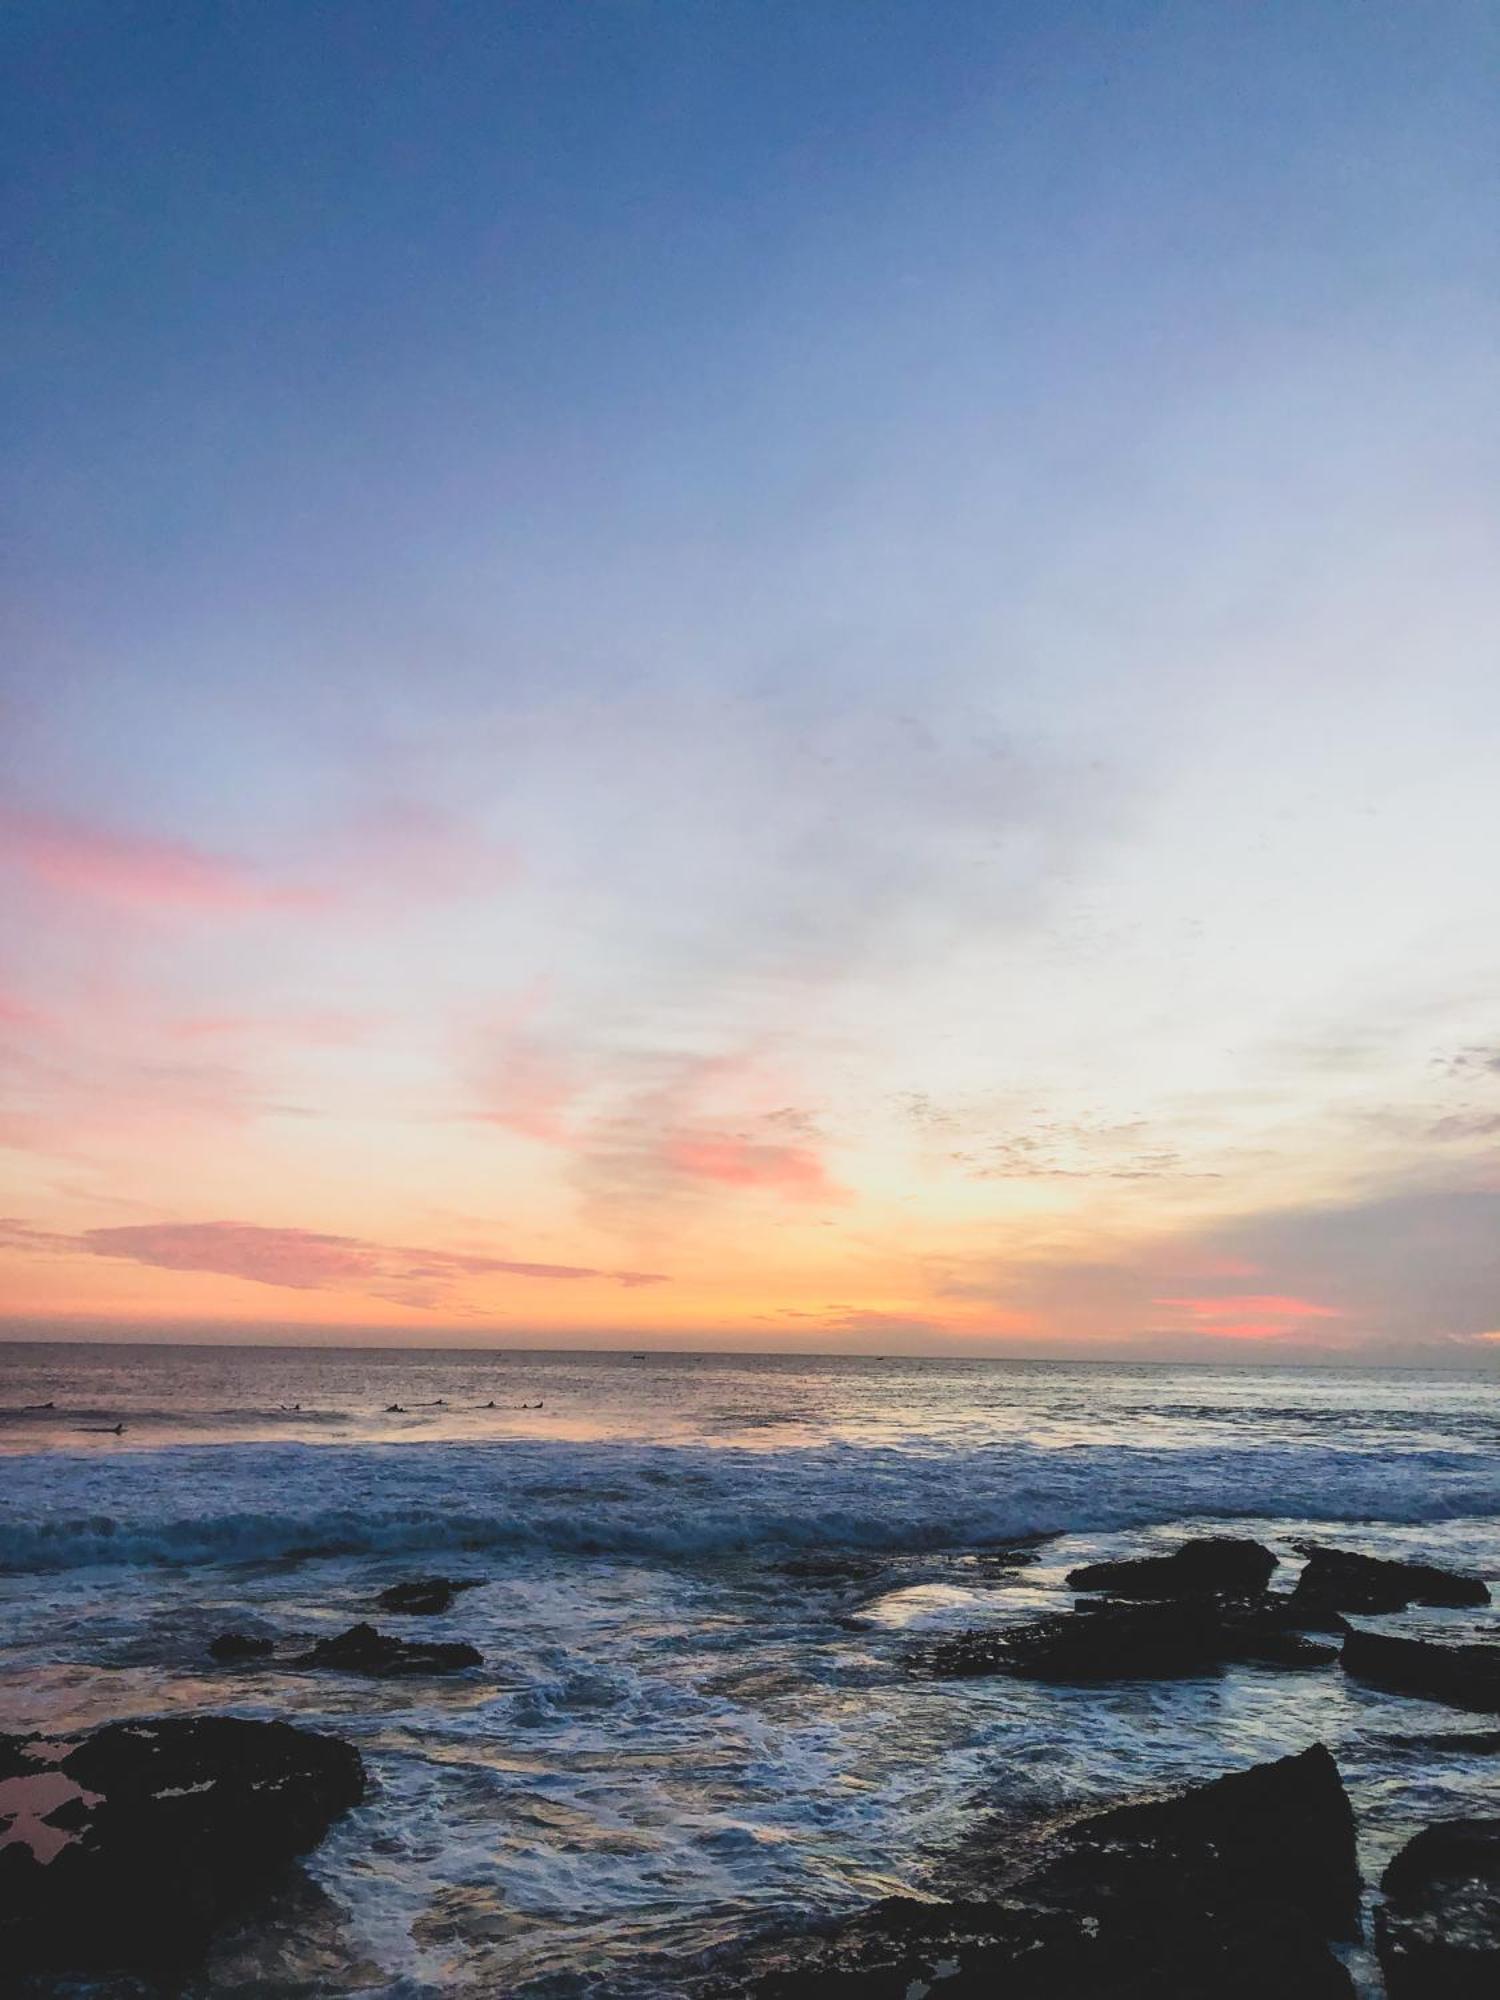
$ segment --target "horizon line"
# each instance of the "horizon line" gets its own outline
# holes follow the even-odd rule
[[[0,1346],[178,1349],[188,1348],[365,1354],[575,1355],[697,1359],[784,1360],[810,1362],[948,1362],[1008,1365],[1238,1369],[1290,1369],[1329,1368],[1375,1372],[1445,1372],[1485,1375],[1495,1370],[1483,1357],[1413,1360],[1363,1359],[1331,1350],[1252,1358],[1133,1355],[982,1353],[945,1350],[807,1350],[780,1348],[641,1346],[537,1346],[460,1343],[452,1346],[410,1345],[400,1342],[201,1338],[115,1339],[66,1335],[56,1337],[16,1335],[3,1330],[7,1322],[0,1322]]]

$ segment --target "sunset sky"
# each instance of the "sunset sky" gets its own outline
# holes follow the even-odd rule
[[[352,1338],[1031,1354],[1476,1360],[1500,1357],[1500,673],[1496,649],[1500,15],[1487,0],[1230,5],[1127,0],[541,0],[259,0],[247,5],[18,0],[0,27],[9,81],[5,657],[0,722],[0,1288],[10,1333]]]

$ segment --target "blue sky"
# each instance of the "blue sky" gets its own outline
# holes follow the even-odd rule
[[[1494,735],[1495,15],[1474,6],[262,5],[14,7],[7,16],[11,452],[0,882],[8,1148],[0,1157],[16,1295],[32,1314],[482,1324],[551,1336],[1219,1352],[1229,1322],[1285,1350],[1474,1356],[1500,1324],[1493,1265],[1496,1004]],[[464,1275],[453,1259],[659,1273],[645,1321],[635,1287]],[[1353,1214],[1416,1231],[1400,1285],[1370,1283]],[[1430,1274],[1418,1247],[1437,1205],[1467,1250]]]

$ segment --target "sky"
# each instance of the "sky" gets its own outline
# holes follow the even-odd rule
[[[0,1312],[10,1333],[1482,1364],[1500,1358],[1500,676],[1496,654],[1500,15],[1485,1],[1119,0],[515,0],[15,0],[1,21],[7,353],[0,771]]]

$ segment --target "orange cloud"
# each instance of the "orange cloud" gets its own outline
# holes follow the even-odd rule
[[[189,845],[103,829],[53,815],[0,809],[0,863],[21,869],[51,889],[138,909],[232,914],[256,910],[316,907],[328,900],[322,892],[268,881],[246,863],[209,853]]]

